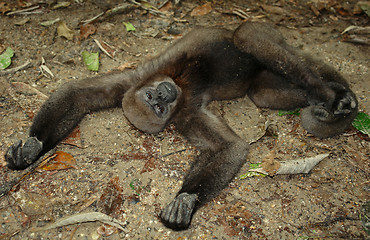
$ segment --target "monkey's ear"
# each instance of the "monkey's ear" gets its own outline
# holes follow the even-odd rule
[[[168,118],[159,118],[151,108],[138,96],[138,92],[136,88],[132,88],[125,93],[122,102],[122,106],[124,113],[126,117],[130,122],[132,124],[137,128],[142,131],[148,133],[156,133],[162,131],[165,127],[168,121]]]

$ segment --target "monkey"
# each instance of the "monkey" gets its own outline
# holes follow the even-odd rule
[[[4,156],[9,168],[18,170],[26,168],[54,147],[70,133],[87,113],[114,107],[122,107],[125,116],[134,127],[146,133],[159,133],[169,124],[173,124],[178,132],[186,137],[199,151],[183,181],[183,185],[173,201],[162,210],[159,217],[164,225],[174,230],[183,230],[189,227],[194,213],[203,205],[219,194],[232,180],[246,161],[249,145],[232,130],[221,117],[215,115],[207,107],[211,101],[227,100],[248,96],[257,107],[288,110],[301,108],[301,123],[304,129],[316,137],[321,138],[333,137],[343,132],[350,126],[358,111],[358,103],[346,80],[332,67],[299,51],[287,44],[281,33],[274,27],[266,23],[246,23],[241,24],[235,31],[216,28],[200,28],[193,30],[170,46],[161,54],[144,62],[135,69],[116,72],[82,80],[65,83],[45,102],[33,120],[28,139],[23,144],[21,140],[9,147]]]

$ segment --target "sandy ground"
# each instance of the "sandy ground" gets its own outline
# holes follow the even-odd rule
[[[272,153],[281,160],[308,157],[323,153],[331,153],[311,173],[303,175],[283,175],[272,177],[253,177],[242,180],[237,177],[218,197],[199,210],[194,216],[191,227],[187,231],[175,232],[163,227],[158,218],[161,209],[173,199],[196,152],[176,131],[172,125],[163,132],[155,135],[141,133],[128,124],[120,109],[112,109],[87,115],[79,126],[79,135],[73,144],[59,144],[56,149],[71,154],[76,161],[72,168],[60,170],[38,170],[26,178],[5,197],[0,199],[0,239],[250,239],[364,239],[368,237],[362,227],[359,215],[360,206],[369,200],[370,187],[369,178],[369,138],[352,129],[337,137],[321,140],[309,135],[300,125],[298,116],[278,116],[277,111],[257,108],[246,98],[233,101],[213,103],[211,108],[222,115],[234,130],[249,142],[261,135],[261,130],[268,119],[273,129],[254,144],[246,162],[260,162]],[[31,94],[14,87],[16,82],[24,83],[48,96],[63,83],[73,79],[80,79],[97,74],[86,69],[81,58],[81,51],[99,51],[93,39],[106,42],[115,47],[117,52],[113,60],[100,51],[101,68],[98,74],[105,73],[126,63],[136,63],[160,52],[178,36],[167,33],[168,28],[184,34],[197,25],[218,26],[234,29],[243,21],[235,15],[224,14],[220,11],[232,8],[232,3],[214,3],[212,11],[204,16],[190,16],[189,12],[201,3],[193,1],[186,1],[176,9],[175,16],[187,21],[176,21],[151,15],[140,9],[107,18],[94,24],[97,29],[96,33],[85,40],[79,40],[79,22],[93,17],[102,12],[102,8],[111,7],[116,2],[110,1],[98,6],[89,1],[76,1],[66,8],[51,10],[50,6],[42,5],[43,14],[5,16],[0,14],[0,51],[9,46],[16,51],[10,68],[21,65],[30,59],[33,67],[0,77],[0,150],[2,155],[11,144],[27,137],[32,116],[44,98],[40,95]],[[352,24],[362,25],[369,22],[364,15],[345,17],[329,14],[315,17],[306,5],[301,6],[305,15],[267,12],[253,3],[239,4],[249,8],[251,16],[263,16],[260,21],[279,23],[278,27],[285,35],[289,43],[329,62],[346,77],[358,98],[361,111],[370,113],[370,102],[369,47],[340,41],[340,32]],[[61,218],[75,214],[95,211],[103,212],[127,224],[124,231],[98,222],[83,223],[47,230],[35,231]],[[60,18],[71,28],[75,36],[72,41],[58,36],[55,25],[42,27],[39,22]],[[4,160],[0,158],[0,185],[22,173],[7,170]],[[51,78],[40,73],[40,67],[42,57],[55,77]],[[136,28],[135,33],[127,33],[122,21],[130,21]],[[240,174],[245,173],[249,167],[246,163]],[[297,23],[293,17],[298,17],[302,23]],[[289,4],[284,9],[288,11],[292,9]],[[16,25],[26,19],[26,23]]]

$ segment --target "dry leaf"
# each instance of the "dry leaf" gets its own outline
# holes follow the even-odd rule
[[[64,139],[61,143],[64,144],[66,144],[74,146],[81,148],[84,148],[81,145],[81,140],[80,135],[81,135],[79,126],[77,126],[69,135],[68,137]]]
[[[54,154],[56,155],[52,162],[49,164],[40,168],[43,170],[48,171],[58,170],[62,170],[70,168],[76,168],[75,165],[76,165],[76,161],[72,155],[68,153],[62,151],[58,151]]]
[[[79,39],[82,40],[89,38],[87,37],[95,33],[96,31],[97,30],[95,26],[91,24],[85,24],[87,25],[82,25],[80,28],[80,34]]]
[[[69,40],[73,40],[73,35],[74,35],[72,30],[68,28],[64,21],[60,21],[62,22],[59,22],[57,29],[58,36],[64,37]]]
[[[210,2],[207,3],[201,6],[199,6],[193,9],[193,10],[190,15],[193,17],[194,16],[202,16],[207,14],[211,12],[212,10],[212,6]]]
[[[97,204],[98,207],[100,211],[114,217],[118,217],[121,216],[124,212],[124,208],[122,204],[124,201],[125,197],[123,193],[122,183],[120,182],[118,177],[117,176],[110,179],[110,180],[106,185],[100,198]]]

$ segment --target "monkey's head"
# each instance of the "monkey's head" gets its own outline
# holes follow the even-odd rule
[[[169,76],[160,75],[152,78],[149,82],[142,86],[140,85],[133,87],[125,93],[122,103],[124,113],[128,120],[137,128],[142,131],[149,133],[156,133],[162,131],[165,127],[176,109],[177,104],[181,96],[182,91]]]

